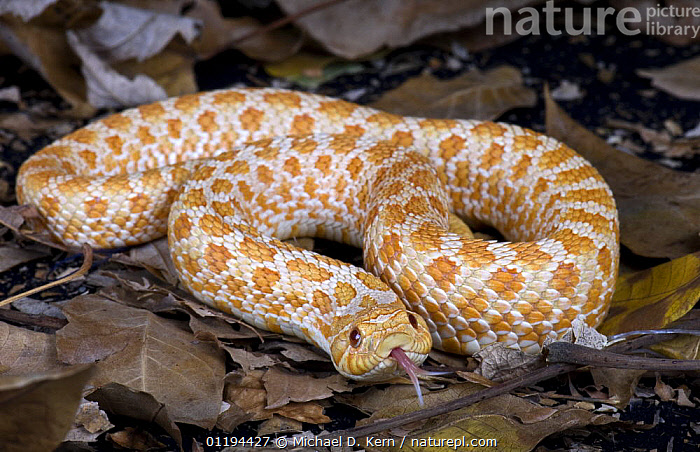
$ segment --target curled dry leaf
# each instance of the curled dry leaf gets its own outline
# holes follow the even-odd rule
[[[223,353],[212,344],[195,341],[192,334],[184,330],[182,323],[159,317],[148,311],[124,306],[94,294],[75,298],[65,305],[64,312],[69,321],[68,325],[57,333],[57,346],[59,358],[68,363],[82,363],[99,361],[93,384],[98,387],[114,382],[151,394],[160,402],[164,404],[175,421],[191,423],[206,428],[213,427],[220,410],[225,366]]]
[[[603,176],[613,191],[620,215],[621,242],[635,253],[643,256],[676,258],[700,249],[700,174],[678,172],[628,154],[618,151],[574,121],[545,92],[547,133],[563,141],[590,161]]]
[[[385,46],[396,47],[405,45],[424,37],[438,32],[451,31],[481,23],[484,19],[488,7],[508,7],[513,9],[533,2],[529,0],[511,0],[507,1],[479,0],[446,1],[442,0],[384,0],[380,2],[373,0],[350,0],[333,4],[297,19],[295,23],[332,53],[345,58],[354,59],[371,53]],[[318,4],[318,0],[278,0],[277,3],[286,14],[293,15]]]
[[[411,79],[396,89],[387,93],[371,106],[396,114],[439,118],[494,119],[512,108],[532,106],[536,103],[536,95],[531,89],[523,86],[522,77],[518,69],[511,66],[502,66],[483,72],[474,70],[452,79],[443,81],[426,74]]]
[[[315,401],[303,402],[291,402],[278,408],[267,409],[267,392],[264,386],[263,379],[266,372],[262,370],[255,370],[247,373],[233,372],[227,375],[226,380],[225,401],[231,403],[231,407],[222,414],[216,424],[228,432],[237,425],[232,421],[259,420],[270,419],[275,414],[299,421],[319,424],[328,422],[332,420],[323,414],[323,407]]]
[[[638,75],[651,79],[652,85],[681,99],[700,101],[700,78],[697,73],[700,72],[700,57],[696,57],[661,69],[639,69],[636,71]]]
[[[149,393],[135,390],[117,383],[109,383],[87,395],[86,399],[97,402],[104,410],[112,414],[126,416],[143,421],[156,423],[181,445],[182,443],[182,436],[179,429],[169,414],[167,406],[157,400]]]
[[[680,318],[692,308],[700,297],[700,251],[674,260],[646,270],[619,276],[610,309],[605,321],[598,329],[602,334],[611,335],[629,331],[661,328]]]
[[[92,365],[79,365],[54,370],[44,373],[35,373],[29,376],[0,377],[0,442],[4,451],[11,452],[40,451],[54,450],[64,438],[71,426],[81,399],[83,389],[90,378],[94,370]]]

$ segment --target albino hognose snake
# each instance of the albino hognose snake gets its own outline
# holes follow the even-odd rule
[[[53,234],[66,244],[110,248],[143,243],[168,234],[172,257],[182,282],[198,299],[265,329],[299,336],[326,351],[341,374],[358,379],[387,379],[397,370],[397,359],[411,374],[433,345],[449,352],[471,354],[496,341],[533,353],[539,351],[544,338],[561,336],[577,316],[596,326],[606,313],[616,279],[619,250],[617,213],[611,191],[594,168],[565,145],[549,137],[516,126],[479,121],[424,119],[398,116],[318,95],[274,89],[234,89],[183,96],[124,111],[81,128],[33,155],[19,170],[17,192],[19,202],[36,205]],[[363,247],[365,266],[371,273],[279,241],[295,236],[318,236]],[[511,242],[479,241],[449,231],[449,212],[473,222],[494,226]]]

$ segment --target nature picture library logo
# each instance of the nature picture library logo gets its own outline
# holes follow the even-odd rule
[[[556,7],[553,0],[549,0],[543,8],[524,7],[513,12],[506,7],[486,8],[486,35],[494,35],[494,21],[500,18],[503,22],[503,35],[510,35],[514,33],[520,35],[539,35],[543,33],[542,24],[544,24],[545,32],[551,35],[560,35],[564,33],[571,35],[604,35],[606,31],[606,20],[614,20],[615,26],[621,33],[631,36],[644,32],[649,35],[658,36],[680,36],[696,38],[700,33],[700,5],[679,7],[656,4],[656,6],[643,8],[627,7],[617,10],[611,7],[584,7],[575,9],[570,7]]]

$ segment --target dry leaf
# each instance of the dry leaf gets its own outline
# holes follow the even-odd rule
[[[329,398],[336,392],[346,392],[354,389],[349,384],[347,379],[339,374],[324,378],[316,378],[310,375],[300,374],[292,374],[272,366],[265,374],[262,380],[267,394],[267,404],[266,409],[273,409],[281,407],[291,402],[305,402]]]
[[[57,359],[56,350],[56,340],[54,335],[32,331],[0,322],[0,376],[14,376],[40,373],[65,366]]]
[[[700,101],[700,77],[697,76],[700,71],[700,57],[696,57],[661,69],[639,69],[635,72],[640,76],[652,79],[652,85],[679,98],[689,100]]]
[[[180,444],[182,444],[182,437],[181,432],[168,413],[167,406],[157,400],[150,394],[141,391],[137,391],[122,385],[115,383],[110,383],[98,389],[86,396],[86,399],[97,402],[105,411],[117,415],[127,416],[134,419],[155,423],[161,427],[173,438]]]
[[[514,9],[533,2],[529,0],[513,0],[496,2],[492,0],[463,0],[459,1],[429,0],[384,0],[380,2],[373,0],[349,0],[323,8],[296,20],[295,23],[332,53],[346,58],[353,59],[372,53],[385,46],[394,47],[404,46],[425,36],[440,32],[451,31],[481,23],[484,19],[488,7],[507,7]],[[307,8],[318,4],[318,0],[278,0],[277,3],[286,14],[293,15]]]
[[[665,341],[651,346],[650,349],[672,359],[700,359],[700,337],[696,335],[680,334],[670,339]]]
[[[270,419],[275,413],[298,421],[320,424],[329,422],[332,420],[323,414],[323,407],[316,402],[292,402],[275,409],[266,409],[267,401],[267,392],[264,388],[262,379],[265,374],[263,370],[256,370],[245,374],[234,372],[227,375],[226,380],[225,400],[231,403],[231,407],[220,416],[220,421],[216,424],[227,431],[234,426],[230,419],[237,420],[243,419],[258,420]],[[226,424],[222,426],[222,418],[226,420]]]
[[[49,255],[47,251],[42,252],[40,251],[28,249],[10,245],[0,246],[0,272],[4,272],[17,265],[31,261]]]
[[[596,386],[608,388],[608,400],[604,402],[610,404],[622,410],[628,405],[641,376],[645,374],[647,370],[603,368],[597,368],[593,367],[590,371]]]
[[[62,441],[71,426],[81,399],[82,390],[94,371],[93,365],[79,365],[43,373],[36,373],[29,376],[0,377],[0,443],[4,452],[44,451],[54,450]]]
[[[616,150],[604,141],[575,122],[545,92],[547,132],[570,146],[593,164],[603,176],[613,191],[620,215],[621,242],[637,254],[650,257],[679,257],[700,249],[700,174],[678,172]]]
[[[244,372],[249,372],[255,369],[271,367],[279,364],[279,360],[269,354],[250,352],[243,349],[228,346],[224,346],[224,348],[232,359],[235,362],[241,366]]]
[[[672,387],[666,384],[661,380],[660,376],[657,376],[655,385],[654,390],[655,394],[659,397],[661,401],[666,402],[674,400],[675,392]]]
[[[532,106],[536,103],[536,95],[531,89],[523,86],[520,71],[512,66],[503,66],[484,72],[474,70],[452,79],[443,81],[426,74],[410,79],[398,88],[385,94],[378,101],[371,104],[373,107],[396,114],[437,118],[494,119],[512,108]]]
[[[611,335],[629,331],[661,328],[680,318],[694,306],[700,296],[700,252],[691,254],[643,271],[623,275],[618,278],[609,313],[604,322],[598,329],[602,334]]]
[[[76,297],[64,306],[64,312],[69,321],[68,325],[57,333],[57,345],[59,358],[68,363],[81,363],[99,361],[93,384],[98,387],[114,382],[151,394],[160,402],[164,404],[175,421],[191,423],[206,428],[213,427],[220,410],[223,379],[225,372],[223,353],[212,344],[195,341],[192,334],[183,330],[181,323],[159,317],[148,311],[124,306],[95,295]]]
[[[128,256],[133,263],[144,268],[157,277],[176,287],[179,283],[177,272],[171,258],[167,239],[163,238],[129,249]]]
[[[528,355],[521,351],[508,348],[503,343],[497,343],[492,345],[488,346],[476,353],[474,357],[480,361],[480,365],[474,372],[492,381],[501,382],[520,376],[542,366],[543,363],[541,355]]]

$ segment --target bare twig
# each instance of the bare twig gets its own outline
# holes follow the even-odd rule
[[[238,44],[255,36],[266,33],[275,29],[280,28],[285,25],[304,16],[311,14],[319,10],[324,9],[339,3],[346,1],[347,0],[328,0],[306,8],[301,10],[296,13],[274,21],[264,26],[254,30],[240,37],[233,40],[231,44]]]
[[[66,283],[79,277],[87,273],[92,266],[93,258],[93,253],[92,249],[89,245],[85,244],[82,248],[84,256],[84,261],[81,267],[75,272],[60,279],[12,296],[0,302],[0,306],[6,305],[18,300],[29,296],[35,293]]]
[[[61,329],[63,327],[68,323],[67,320],[60,318],[52,317],[44,315],[30,314],[19,311],[8,309],[0,309],[0,320],[8,321],[25,326],[31,326],[55,330]]]
[[[554,342],[544,349],[548,363],[563,363],[597,367],[665,371],[700,371],[700,360],[683,360],[648,358],[624,355],[603,350],[598,350],[575,344],[564,342]]]

